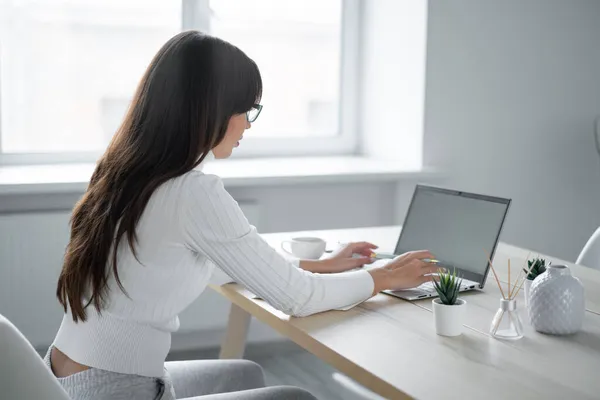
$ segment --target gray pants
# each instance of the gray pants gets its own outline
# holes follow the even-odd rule
[[[172,400],[178,399],[196,400],[263,400],[280,399],[317,400],[311,394],[299,388],[282,386],[274,387],[265,387],[263,371],[258,364],[245,360],[196,360],[188,361],[166,362],[165,373],[162,378],[155,378],[111,372],[93,368],[62,378],[57,379],[73,400]],[[51,347],[44,358],[47,367],[51,368],[50,357]]]

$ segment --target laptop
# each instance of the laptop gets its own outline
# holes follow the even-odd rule
[[[417,184],[394,253],[398,255],[409,251],[420,250],[429,250],[434,254],[440,266],[456,273],[464,279],[460,291],[483,289],[489,269],[488,257],[493,258],[506,217],[511,203],[510,199],[501,198]],[[414,289],[392,291],[387,289],[384,293],[407,300],[415,300],[437,296],[433,283],[428,282]]]

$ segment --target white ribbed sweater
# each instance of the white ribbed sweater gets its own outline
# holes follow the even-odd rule
[[[236,202],[225,189],[220,178],[194,170],[180,177],[168,181],[153,194],[137,226],[138,243],[137,247],[138,263],[125,239],[119,246],[117,256],[119,275],[128,296],[119,289],[113,277],[109,278],[109,294],[107,304],[100,316],[91,306],[86,309],[88,318],[85,322],[74,323],[69,312],[65,315],[53,344],[73,360],[84,365],[115,372],[157,377],[163,376],[163,365],[170,348],[171,334],[179,328],[178,314],[199,296],[207,286],[215,266],[278,309],[290,315],[303,316],[327,310],[345,307],[366,300],[374,289],[372,277],[365,271],[336,274],[313,274],[298,268],[298,263],[287,260],[268,245],[248,222]]]

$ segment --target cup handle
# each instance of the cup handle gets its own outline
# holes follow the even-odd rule
[[[286,244],[290,244],[291,246],[292,241],[288,240],[281,242],[281,249],[286,253],[293,256],[294,255],[291,251],[291,247],[290,250],[287,250],[285,247]]]

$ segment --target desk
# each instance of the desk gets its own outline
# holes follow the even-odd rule
[[[242,356],[247,328],[252,315],[313,354],[371,390],[389,399],[485,398],[490,399],[521,399],[538,398],[569,399],[598,399],[600,395],[600,380],[596,377],[600,369],[600,272],[567,263],[573,274],[581,279],[586,289],[586,313],[582,331],[570,337],[554,337],[535,332],[529,324],[523,302],[523,289],[519,301],[526,337],[516,341],[501,341],[493,338],[487,333],[501,296],[497,286],[490,277],[483,291],[467,292],[461,296],[468,302],[467,319],[464,332],[460,337],[451,338],[435,335],[430,299],[410,303],[381,293],[349,311],[331,311],[303,318],[289,317],[262,301],[253,298],[252,294],[236,283],[211,287],[232,302],[229,325],[221,352],[221,358],[237,358]],[[295,236],[311,235],[321,237],[329,242],[371,241],[384,250],[393,249],[401,227],[385,227],[272,234],[263,235],[274,248],[279,248],[280,242]],[[501,243],[497,250],[494,263],[502,280],[507,278],[506,261],[510,256],[513,267],[521,266],[529,251]],[[565,262],[548,257],[556,264]]]

